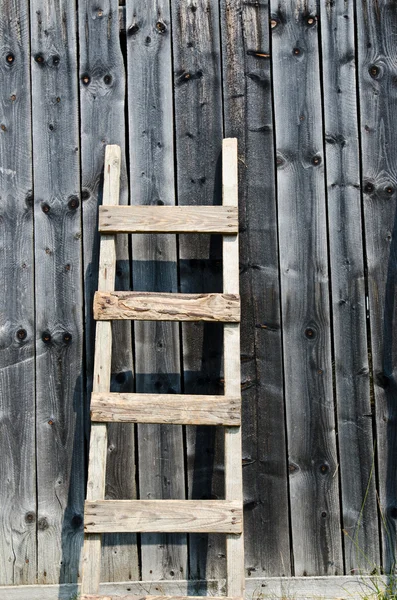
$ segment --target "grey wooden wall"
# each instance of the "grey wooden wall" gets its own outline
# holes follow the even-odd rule
[[[393,0],[129,0],[121,7],[113,0],[9,0],[0,2],[0,584],[77,582],[82,537],[94,331],[91,308],[98,263],[97,206],[101,201],[104,146],[119,143],[124,153],[120,202],[138,204],[220,204],[220,153],[223,136],[239,137],[241,239],[243,451],[247,577],[347,574],[394,568],[397,509],[397,344],[396,340],[397,228],[395,219],[397,192],[397,6]],[[223,495],[223,432],[210,427],[111,426],[109,438],[108,498],[217,498]],[[114,328],[113,390],[147,392],[222,393],[222,330],[214,324],[120,323]],[[119,238],[117,289],[195,292],[221,290],[221,244],[218,238],[158,235]],[[103,581],[224,578],[225,550],[222,535],[107,535],[103,553]]]

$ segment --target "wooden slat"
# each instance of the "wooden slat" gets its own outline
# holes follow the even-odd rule
[[[0,105],[2,127],[0,137],[0,353],[0,454],[2,461],[0,480],[0,585],[17,585],[34,583],[36,579],[37,550],[36,529],[36,456],[35,433],[35,350],[34,307],[32,157],[29,23],[29,4],[23,0],[12,1],[0,0],[0,42],[2,57],[0,64]]]
[[[92,390],[94,359],[95,325],[92,314],[93,293],[98,289],[98,261],[99,247],[98,222],[98,205],[102,203],[105,144],[119,144],[121,149],[120,195],[118,201],[120,205],[128,204],[129,198],[126,159],[125,69],[118,23],[118,0],[109,0],[105,3],[99,3],[94,0],[79,0],[78,7],[80,71],[76,74],[80,80],[81,171],[83,226],[85,331],[85,373],[88,400]],[[108,447],[118,449],[108,453],[106,480],[106,496],[113,498],[136,498],[134,425],[111,424],[107,430]],[[121,581],[133,578],[139,579],[138,552],[135,535],[104,535],[102,547],[101,581]],[[113,348],[112,352],[111,389],[118,392],[130,392],[134,391],[131,323],[120,321],[112,325]],[[119,234],[116,239],[117,266],[116,270],[115,289],[122,290],[129,289],[131,272],[129,253],[128,236]],[[86,429],[89,422],[89,406],[86,402]]]
[[[152,204],[170,206],[176,202],[173,101],[174,86],[172,61],[170,0],[157,0],[153,2],[135,0],[126,3],[127,21],[127,39],[129,147],[130,187],[131,205],[142,205],[145,210]],[[173,425],[138,424],[137,444],[139,456],[138,473],[139,490],[141,498],[184,498],[186,488],[184,438],[182,426]],[[139,321],[133,324],[135,347],[135,391],[142,393],[175,393],[181,392],[179,323]],[[177,238],[173,234],[132,235],[132,289],[155,292],[178,292]],[[187,539],[186,534],[142,534],[140,550],[141,578],[149,580],[183,579],[189,577]]]
[[[124,207],[120,206],[111,208],[105,207],[100,207],[99,214],[99,231],[106,233],[205,233],[234,234],[238,229],[238,214],[235,208],[225,208],[221,206],[134,206]]]
[[[97,501],[86,501],[85,506],[84,528],[87,533],[99,533],[116,531],[121,532],[201,532],[231,533],[240,534],[242,529],[242,505],[239,501],[207,500],[102,500]]]
[[[119,320],[123,319],[165,321],[199,321],[240,322],[240,301],[238,295],[228,294],[177,294],[142,292],[116,292],[106,293],[101,291],[95,293],[94,302],[94,319],[99,320]]]
[[[397,281],[397,229],[396,220],[397,198],[397,155],[396,134],[397,106],[395,92],[397,65],[396,45],[390,42],[397,29],[397,15],[396,6],[389,2],[360,2],[356,4],[358,42],[358,61],[362,163],[362,183],[368,282],[370,337],[370,349],[372,357],[373,407],[376,417],[376,456],[378,471],[378,506],[382,516],[380,529],[382,546],[383,572],[390,573],[395,571],[397,543],[396,512],[397,484],[397,390],[397,348],[396,339],[397,307],[396,297]]]
[[[30,5],[31,63],[33,146],[35,257],[36,402],[37,528],[37,583],[74,582],[79,575],[82,538],[82,521],[85,480],[84,456],[85,450],[83,411],[83,348],[82,227],[80,193],[80,156],[77,18],[75,6],[70,3],[49,2],[45,0],[31,0]],[[16,99],[17,104],[28,91],[25,87]],[[21,17],[17,16],[17,28]]]
[[[225,433],[225,499],[231,501],[243,504],[242,473],[242,447],[241,428],[226,428]],[[236,324],[227,324],[224,328],[224,365],[225,395],[237,395],[241,387],[240,340],[240,326]],[[238,173],[237,138],[223,139],[222,154],[222,197],[224,206],[238,206]],[[244,596],[245,580],[244,551],[244,535],[227,537],[226,547],[227,571],[227,594],[232,595]],[[239,294],[239,236],[223,237],[223,285],[224,293]]]
[[[262,54],[270,55],[269,1],[263,0],[257,3],[240,0],[226,0],[220,3],[222,11],[221,21],[223,53],[223,78],[225,137],[238,137],[239,174],[240,256],[241,335],[241,389],[243,406],[242,439],[244,462],[244,501],[247,506],[244,516],[245,548],[245,563],[251,576],[291,575],[287,458],[283,378],[282,339],[275,183],[275,143],[272,108],[271,61]]]
[[[287,432],[289,459],[289,485],[291,508],[291,534],[295,575],[331,575],[343,572],[337,454],[332,376],[326,209],[325,195],[321,85],[319,73],[319,32],[316,18],[317,2],[313,0],[298,4],[295,0],[271,0],[270,5],[275,17],[272,32],[272,63],[275,123],[278,152],[277,163],[278,167],[277,182],[279,239]]]
[[[91,430],[87,490],[87,499],[92,500],[104,497],[105,491],[106,460],[107,456],[107,425],[93,422]],[[110,387],[112,344],[111,322],[102,322],[97,324],[95,346],[93,385],[93,392],[110,392]],[[84,541],[83,560],[82,592],[97,593],[99,589],[101,566],[101,534],[86,536]],[[104,172],[103,204],[117,205],[119,198],[121,150],[119,146],[109,144],[106,148]],[[110,291],[114,289],[116,262],[115,236],[102,236],[100,244],[99,271],[98,284],[102,289]]]
[[[171,596],[159,595],[155,596],[153,595],[147,596],[133,595],[129,594],[129,595],[118,596],[104,595],[87,595],[79,596],[80,600],[197,600],[201,596]],[[243,598],[236,598],[224,596],[210,596],[212,600],[243,600]]]
[[[345,573],[370,573],[376,565],[380,565],[378,520],[377,515],[376,478],[373,469],[374,461],[373,424],[370,397],[365,280],[364,276],[358,128],[359,124],[356,95],[354,5],[343,0],[337,0],[327,6],[321,2],[321,28],[327,180],[329,237],[331,276],[335,382],[337,408],[339,455],[339,470],[341,478],[342,507],[345,553]]]
[[[353,575],[355,576],[283,577],[266,577],[257,578],[249,575],[246,580],[246,599],[258,598],[258,591],[263,590],[263,597],[274,600],[306,600],[310,599],[343,600],[363,600],[363,594],[368,597],[375,596],[378,590],[387,595],[390,583],[390,576],[374,575],[370,576]],[[188,595],[193,592],[198,596],[211,598],[229,600],[223,595],[225,580],[167,580],[127,581],[101,584],[100,589],[101,596],[115,600],[125,599],[128,594],[141,598],[154,594],[174,596]],[[0,587],[0,600],[72,600],[79,592],[80,584],[13,586]],[[81,600],[81,596],[76,596]]]
[[[240,424],[241,402],[240,397],[187,395],[177,394],[102,394],[94,393],[91,397],[91,420],[103,422],[127,422],[165,424],[228,425],[235,426]]]
[[[176,179],[179,205],[221,205],[221,180],[220,159],[223,129],[221,74],[221,50],[219,20],[219,2],[206,0],[173,0],[171,4],[172,14],[173,63],[174,73],[175,136],[177,155]],[[223,394],[221,379],[223,326],[209,323],[204,324],[182,323],[182,361],[184,392],[192,394]],[[190,427],[186,429],[187,489],[189,498],[212,497],[223,497],[224,487],[223,430],[206,427]],[[179,239],[179,256],[180,292],[222,292],[221,265],[221,241],[218,237],[181,235]],[[189,540],[189,578],[225,578],[225,536],[190,535]]]

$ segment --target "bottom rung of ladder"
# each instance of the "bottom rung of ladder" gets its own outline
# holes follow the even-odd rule
[[[151,596],[129,595],[118,596],[106,595],[83,595],[79,596],[80,600],[201,600],[206,597],[200,596]],[[244,600],[240,597],[228,597],[224,596],[218,597],[214,597],[210,596],[211,600]]]

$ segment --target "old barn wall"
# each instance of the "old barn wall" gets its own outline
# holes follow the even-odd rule
[[[123,152],[121,204],[220,204],[220,151],[223,137],[238,137],[241,241],[243,452],[247,577],[343,575],[393,568],[397,517],[396,348],[395,333],[397,267],[396,230],[397,14],[394,1],[305,0],[128,0],[120,6],[117,0],[0,0],[0,569],[0,585],[74,583],[79,579],[95,328],[91,310],[98,263],[97,209],[101,201],[105,144],[120,144]],[[223,494],[223,432],[210,427],[111,425],[109,434],[108,498],[221,498]],[[215,324],[141,323],[115,324],[112,391],[222,393],[222,329]],[[221,291],[221,240],[214,236],[137,235],[118,239],[117,289],[180,292]],[[225,540],[217,535],[106,535],[103,553],[103,581],[222,579],[225,575]]]

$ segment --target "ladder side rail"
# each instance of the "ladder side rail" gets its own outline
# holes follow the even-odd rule
[[[225,429],[225,500],[237,501],[243,504],[241,427],[226,428]],[[225,395],[241,397],[240,352],[240,324],[229,323],[224,325],[224,367]],[[245,580],[244,559],[244,538],[243,533],[238,535],[227,534],[226,543],[227,565],[227,596],[244,597]],[[222,198],[223,206],[229,206],[238,207],[238,174],[237,139],[233,138],[223,139],[222,154]],[[223,294],[239,294],[239,238],[238,234],[231,236],[223,236]]]
[[[107,452],[107,425],[103,423],[92,423],[91,428],[87,490],[87,501],[104,499],[105,495],[106,464]],[[110,320],[96,323],[95,355],[94,360],[93,392],[98,393],[110,392],[112,344],[112,330]],[[101,566],[101,557],[102,535],[98,534],[85,535],[83,553],[82,578],[82,594],[97,594],[99,590]],[[107,145],[105,153],[103,200],[103,205],[116,206],[119,202],[121,155],[121,148],[116,145]],[[115,285],[116,257],[116,244],[114,235],[102,235],[100,240],[98,290],[106,292],[114,291]]]

